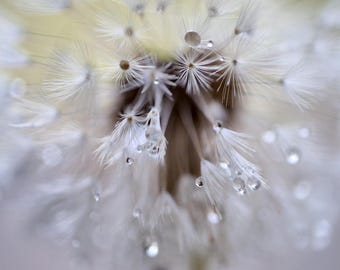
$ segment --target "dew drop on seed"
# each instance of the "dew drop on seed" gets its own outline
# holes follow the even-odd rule
[[[158,243],[157,241],[153,241],[145,245],[145,253],[148,257],[153,258],[157,257],[159,253],[159,248]]]
[[[137,150],[138,153],[141,153],[144,149],[145,151],[145,149],[144,145],[138,145],[136,150]]]
[[[221,167],[228,177],[231,177],[232,175],[232,173],[228,164],[229,163],[222,162],[220,163],[219,164],[220,168]]]
[[[137,208],[133,210],[132,216],[137,219],[139,219],[141,217],[142,213],[141,209]]]
[[[99,192],[96,192],[93,196],[94,199],[97,203],[100,199],[100,195]]]
[[[244,180],[240,178],[236,178],[233,182],[233,188],[241,195],[245,195],[246,193],[246,187],[245,182]]]
[[[197,32],[193,31],[187,31],[184,37],[185,42],[190,46],[194,47],[198,47],[196,46],[200,45],[201,41],[201,37],[200,36]]]
[[[301,181],[295,186],[293,191],[295,198],[299,200],[303,200],[307,198],[309,195],[311,191],[311,184],[309,182],[305,181]]]
[[[198,187],[203,187],[204,183],[203,179],[204,181],[203,177],[199,176],[201,177],[197,177],[195,180],[195,185]]]
[[[328,246],[331,240],[331,236],[332,226],[328,219],[320,219],[314,226],[314,228],[312,234],[313,239],[312,240],[312,245],[315,250],[319,250],[323,249]]]
[[[228,164],[224,162],[220,162],[219,164],[222,169],[229,169],[229,168]]]
[[[243,173],[239,170],[235,170],[235,175],[237,176],[241,176],[242,174]]]
[[[208,48],[212,48],[214,45],[213,41],[211,39],[209,42],[208,40],[207,46]]]
[[[273,144],[276,140],[276,133],[274,131],[270,130],[266,131],[262,134],[262,141],[268,144]]]
[[[249,178],[247,182],[247,186],[250,187],[248,188],[254,191],[258,190],[261,186],[261,181],[255,178]]]
[[[218,224],[222,219],[222,218],[221,214],[214,209],[210,209],[207,214],[207,219],[209,223],[214,224]]]
[[[301,156],[301,154],[299,150],[295,148],[292,148],[287,151],[286,160],[288,164],[294,165],[298,163],[299,163]]]
[[[126,162],[128,165],[132,165],[134,162],[133,158],[129,157],[127,157]]]

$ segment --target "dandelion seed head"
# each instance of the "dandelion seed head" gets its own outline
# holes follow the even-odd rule
[[[275,243],[287,243],[291,240],[299,245],[318,249],[328,245],[335,215],[334,209],[325,204],[333,202],[325,189],[334,188],[327,179],[321,184],[315,179],[324,172],[314,154],[324,152],[315,140],[337,141],[324,130],[330,130],[331,124],[320,119],[327,116],[335,106],[319,106],[317,111],[313,106],[325,86],[333,99],[338,81],[331,81],[317,65],[326,61],[329,51],[315,52],[316,40],[326,41],[336,26],[334,22],[320,24],[322,31],[315,31],[316,19],[308,25],[309,34],[295,42],[290,21],[303,29],[304,21],[282,5],[273,17],[275,1],[268,0],[259,8],[256,1],[218,0],[187,1],[171,0],[140,0],[83,2],[79,1],[21,0],[14,5],[32,13],[22,17],[29,30],[22,36],[22,28],[6,23],[0,29],[0,35],[5,41],[0,47],[0,64],[15,80],[6,79],[0,86],[4,94],[0,96],[1,112],[0,123],[8,142],[13,149],[4,159],[0,150],[0,175],[11,179],[24,177],[35,206],[34,223],[40,232],[67,245],[74,257],[79,256],[88,268],[141,269],[179,269],[183,268],[228,269],[231,261],[240,261],[256,249],[276,251]],[[20,160],[14,162],[18,147],[27,141],[31,141]],[[63,24],[67,25],[68,31],[62,29]]]

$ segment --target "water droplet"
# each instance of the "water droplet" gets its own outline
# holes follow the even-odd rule
[[[243,173],[239,170],[235,170],[235,175],[237,176],[241,176],[242,174]]]
[[[244,180],[240,178],[236,178],[233,182],[233,188],[241,195],[245,195],[246,193],[246,188]]]
[[[329,221],[325,219],[322,219],[315,224],[313,232],[313,242],[312,244],[314,249],[320,250],[323,249],[329,245],[331,236],[331,231],[332,227]]]
[[[209,42],[208,40],[207,46],[208,48],[212,48],[214,45],[213,41],[211,39]]]
[[[142,213],[141,209],[137,208],[135,209],[134,209],[132,214],[134,218],[139,219],[141,217]]]
[[[300,181],[295,187],[293,192],[296,199],[301,200],[302,200],[306,199],[309,195],[311,190],[311,186],[309,182],[305,181]]]
[[[287,153],[286,159],[287,163],[292,164],[290,165],[294,165],[296,164],[300,161],[301,155],[300,151],[296,148],[292,148],[288,150]]]
[[[137,148],[137,152],[140,153],[144,150],[144,149],[143,145],[138,145]]]
[[[276,133],[274,131],[270,130],[267,130],[269,131],[265,131],[262,135],[262,138],[263,142],[268,143],[266,144],[271,144],[275,142],[276,140]]]
[[[250,189],[254,191],[258,190],[261,186],[261,181],[255,178],[248,178],[247,183],[247,184]]]
[[[156,241],[149,241],[145,246],[145,252],[148,257],[153,258],[157,257],[159,253],[159,249],[158,242]]]
[[[298,131],[298,133],[299,137],[305,139],[309,137],[310,136],[310,132],[309,128],[300,128]]]
[[[228,163],[222,162],[220,164],[219,162],[220,167],[225,171],[228,177],[231,177],[232,175],[230,168]]]
[[[187,31],[184,37],[185,42],[190,46],[194,47],[198,47],[196,46],[200,45],[201,41],[201,37],[200,36],[197,32],[193,31]]]
[[[134,159],[130,157],[127,157],[126,162],[128,165],[132,165],[134,163]]]
[[[201,177],[197,177],[195,180],[195,185],[198,187],[203,187],[204,183],[203,179],[204,181],[203,177],[199,176]]]
[[[218,212],[220,211],[217,211],[215,207],[214,208],[209,210],[207,214],[207,220],[210,222],[208,223],[214,224],[218,224],[222,219],[222,215]]]
[[[154,85],[159,85],[160,82],[159,79],[155,78],[153,82]]]
[[[96,192],[93,196],[94,199],[97,203],[100,199],[100,195],[99,192]]]

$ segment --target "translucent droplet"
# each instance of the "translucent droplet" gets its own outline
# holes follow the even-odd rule
[[[42,158],[45,165],[51,167],[58,166],[56,165],[60,164],[63,158],[62,152],[60,148],[56,145],[54,144],[50,144],[43,149],[42,154]]]
[[[144,150],[145,150],[145,149],[144,145],[138,145],[137,148],[137,152],[140,153]]]
[[[305,139],[309,137],[310,135],[310,130],[307,128],[300,128],[298,131],[298,133],[299,137]]]
[[[160,82],[159,79],[155,78],[157,79],[154,79],[153,83],[155,84],[153,85],[159,85]]]
[[[233,182],[233,188],[241,195],[245,195],[246,193],[246,186],[244,180],[240,178],[236,178]]]
[[[137,208],[135,209],[134,209],[132,214],[134,218],[139,219],[141,217],[142,213],[141,209]]]
[[[294,165],[296,164],[300,161],[301,155],[300,151],[296,148],[292,148],[288,150],[287,153],[286,159],[287,163],[292,164],[290,165]]]
[[[265,131],[262,135],[262,138],[263,142],[268,143],[266,144],[271,144],[275,142],[276,140],[276,133],[274,131],[270,130],[267,130],[269,131]]]
[[[312,244],[314,249],[320,250],[323,249],[329,245],[331,236],[331,231],[332,227],[329,221],[325,219],[322,219],[315,224],[313,232],[313,242]]]
[[[194,47],[198,47],[196,46],[200,45],[201,41],[201,37],[200,36],[197,32],[193,31],[187,31],[184,37],[185,42],[190,46]]]
[[[295,187],[293,192],[296,199],[301,200],[302,200],[306,199],[309,195],[311,190],[311,186],[309,182],[305,181],[300,181]]]
[[[222,219],[222,217],[220,213],[214,208],[212,209],[210,209],[207,214],[207,220],[210,222],[208,223],[214,224],[218,224]]]
[[[150,241],[152,242],[148,242],[145,246],[145,252],[148,257],[153,258],[157,257],[159,253],[159,249],[158,242],[156,241]]]
[[[235,170],[235,172],[234,172],[236,176],[241,176],[242,174],[243,173],[239,170]]]
[[[197,177],[195,180],[195,185],[198,187],[203,187],[204,184],[203,181],[204,183],[203,179],[204,181],[203,177],[199,176],[201,177]]]
[[[230,168],[228,164],[224,162],[220,162],[222,163],[219,163],[220,167],[225,171],[228,177],[231,177],[232,175]]]
[[[126,162],[128,165],[132,165],[134,163],[134,159],[130,157],[127,157]]]
[[[93,196],[94,199],[97,203],[100,199],[100,195],[99,192],[96,192]]]
[[[250,189],[254,191],[258,190],[261,186],[261,181],[255,178],[248,178],[247,183],[247,184]]]
[[[212,48],[214,45],[213,41],[211,39],[209,42],[208,40],[207,46],[208,48]]]

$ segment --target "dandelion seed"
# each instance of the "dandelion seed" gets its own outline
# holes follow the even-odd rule
[[[240,38],[236,38],[229,42],[223,53],[223,60],[217,72],[220,76],[218,78],[221,82],[220,88],[223,92],[223,102],[227,101],[229,91],[231,91],[231,97],[241,97],[249,93],[250,89],[257,90],[259,85],[268,88],[271,79],[275,76],[278,71],[278,67],[275,63],[274,58],[270,56],[270,53],[262,51],[263,49],[256,45],[241,37]]]
[[[146,56],[126,56],[123,60],[117,56],[112,59],[112,62],[102,69],[105,75],[104,76],[112,79],[115,84],[123,91],[131,90],[139,87],[143,85],[144,81],[144,77],[143,76],[145,71],[153,68],[148,57]]]
[[[235,35],[238,35],[243,33],[249,35],[253,34],[256,28],[257,14],[257,7],[255,3],[255,1],[249,1],[248,5],[244,6],[239,17],[234,30]]]
[[[218,68],[214,65],[216,60],[213,55],[202,55],[197,51],[193,50],[189,50],[185,55],[179,55],[176,60],[175,67],[178,77],[177,83],[182,86],[186,88],[187,93],[194,95],[200,94],[201,90],[206,91],[211,89],[211,83],[213,79],[214,73]]]
[[[87,48],[83,47],[74,47],[75,56],[69,53],[65,53],[61,51],[56,51],[52,56],[50,66],[48,72],[48,77],[51,78],[46,80],[43,85],[44,88],[51,97],[62,101],[80,94],[92,94],[88,91],[94,91],[95,85],[95,74]]]
[[[112,5],[112,9],[108,10],[102,10],[102,12],[98,18],[98,25],[97,30],[100,35],[108,40],[115,43],[118,49],[127,48],[133,48],[133,46],[137,45],[145,39],[146,34],[146,26],[138,16],[142,14],[144,9],[143,6],[136,5],[134,10],[132,10],[127,6],[123,5],[117,2]]]

